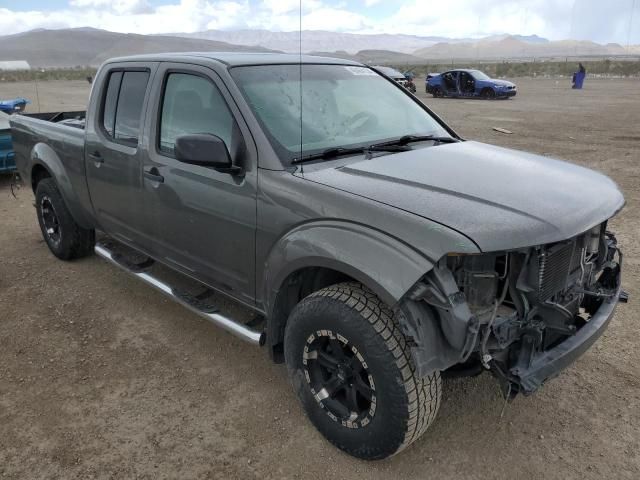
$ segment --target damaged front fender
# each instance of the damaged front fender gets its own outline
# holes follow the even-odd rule
[[[409,293],[398,309],[400,323],[406,335],[413,339],[412,346],[412,355],[419,374],[425,376],[436,370],[442,371],[467,360],[477,342],[479,331],[479,319],[471,311],[464,295],[459,289],[451,272],[443,263],[439,262]]]

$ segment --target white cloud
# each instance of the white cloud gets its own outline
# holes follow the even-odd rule
[[[301,9],[305,13],[322,6],[322,3],[318,0],[303,0],[301,5],[300,0],[263,0],[261,11],[270,13],[276,15],[290,14],[297,17]]]
[[[138,15],[139,14],[148,14],[153,13],[153,9],[147,0],[70,0],[69,4],[71,7],[82,8],[96,8],[107,9],[121,15],[128,14]]]
[[[574,0],[491,0],[456,0],[454,12],[448,8],[433,8],[434,2],[422,0],[406,0],[394,3],[395,13],[383,18],[375,17],[377,0],[362,0],[355,2],[340,0],[302,0],[302,29],[362,33],[400,33],[431,36],[462,37],[475,37],[503,33],[536,34],[553,39],[572,38],[626,43],[629,28],[630,0],[582,0],[574,4]],[[69,0],[68,8],[51,11],[18,11],[0,7],[0,17],[3,21],[3,34],[16,33],[35,28],[93,27],[119,32],[150,33],[193,32],[208,29],[229,29],[250,28],[280,31],[296,31],[299,27],[299,0],[164,0],[173,3],[152,7],[148,0]],[[630,37],[631,43],[640,43],[640,2],[636,2],[636,9]]]
[[[303,29],[312,30],[347,31],[360,31],[371,27],[372,24],[368,18],[360,14],[337,8],[327,7],[322,7],[313,10],[303,15],[302,22]]]
[[[441,36],[461,38],[482,36],[507,33],[531,34],[535,33],[552,38],[563,38],[569,35],[570,7],[572,0],[560,0],[551,4],[537,0],[521,0],[517,2],[502,0],[467,0],[458,2],[453,15],[450,11],[431,8],[422,0],[411,0],[403,3],[393,15],[379,23],[376,27],[379,31],[398,33],[402,32],[428,36]],[[548,18],[562,19],[560,22],[550,22]],[[548,10],[553,10],[553,15],[546,15]]]
[[[106,0],[73,0],[74,4],[69,9],[51,12],[37,11],[18,12],[0,7],[0,15],[4,25],[3,34],[10,34],[37,28],[58,28],[93,27],[118,32],[147,34],[177,32],[193,32],[208,29],[228,29],[243,25],[251,12],[247,1],[228,1],[182,0],[176,4],[159,6],[152,10],[145,1],[119,0],[113,2]]]
[[[281,31],[297,31],[300,23],[298,0],[264,0],[261,4],[252,7],[248,0],[181,0],[177,3],[151,8],[146,0],[71,0],[69,9],[50,12],[38,11],[17,12],[6,8],[0,8],[0,16],[3,20],[5,35],[37,28],[93,27],[118,32],[148,34],[152,33],[193,32],[209,29],[259,28]],[[318,0],[303,0],[303,28],[333,30],[359,29],[365,26],[366,18],[345,9],[328,7]]]

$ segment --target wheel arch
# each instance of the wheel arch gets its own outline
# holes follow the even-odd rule
[[[34,195],[38,184],[43,178],[52,178],[55,182],[66,205],[75,221],[84,228],[92,228],[93,224],[86,216],[80,200],[77,195],[64,165],[55,150],[45,143],[37,143],[31,151],[31,166],[29,172],[30,177],[29,179]]]
[[[367,226],[341,221],[323,221],[299,226],[280,239],[269,255],[266,264],[263,289],[267,316],[267,342],[274,360],[282,360],[282,341],[287,320],[292,309],[303,298],[320,289],[335,283],[353,280],[365,285],[390,307],[395,306],[412,286],[428,271],[433,267],[433,262],[400,240]]]
[[[46,178],[51,178],[52,176],[50,171],[46,167],[39,163],[35,163],[32,168],[30,175],[32,191],[35,194],[38,183],[42,180]]]

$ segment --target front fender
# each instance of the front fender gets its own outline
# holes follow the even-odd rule
[[[356,223],[334,220],[326,220],[303,224],[290,231],[277,242],[267,258],[264,276],[264,297],[266,301],[266,311],[271,315],[278,292],[286,278],[295,271],[308,267],[323,267],[335,270],[351,277],[370,288],[386,303],[391,306],[395,305],[410,288],[428,271],[433,267],[433,263],[423,255],[402,241],[372,228]]]
[[[28,180],[31,184],[31,173],[37,164],[44,167],[55,180],[62,197],[66,205],[74,219],[79,225],[85,228],[93,228],[93,223],[82,204],[74,188],[70,177],[66,169],[61,160],[53,148],[44,143],[38,143],[31,149],[29,175]]]

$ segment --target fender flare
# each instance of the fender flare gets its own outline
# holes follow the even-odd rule
[[[434,266],[434,262],[405,243],[380,231],[357,223],[335,220],[323,220],[302,224],[291,230],[278,241],[271,250],[265,263],[263,291],[267,316],[271,318],[277,295],[284,282],[292,273],[307,267],[323,267],[332,269],[349,276],[367,286],[390,306],[394,306],[415,283]]]
[[[65,168],[57,154],[49,145],[40,142],[35,145],[31,151],[30,158],[29,182],[32,182],[31,173],[34,168],[38,165],[46,169],[55,181],[63,199],[72,216],[77,223],[84,228],[94,228],[93,223],[87,215],[75,191]]]

